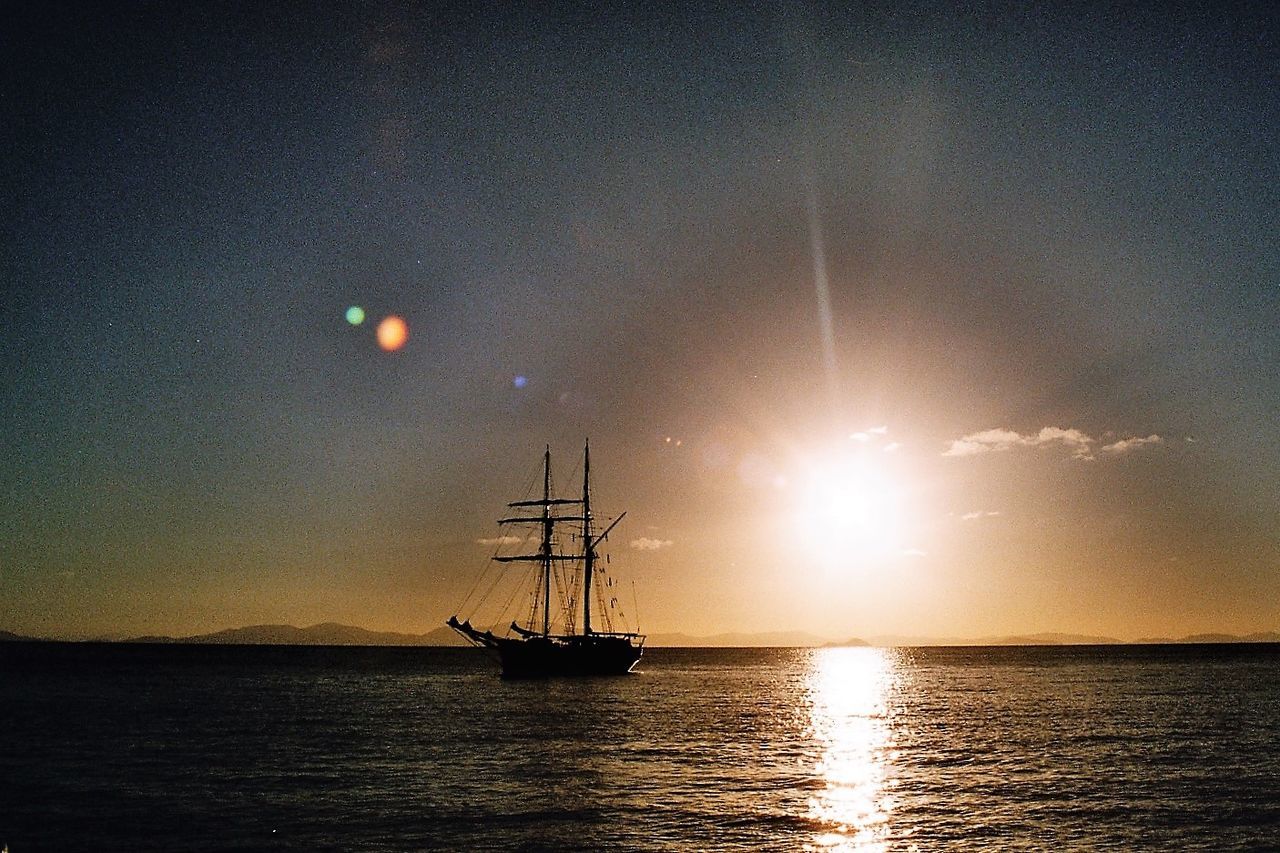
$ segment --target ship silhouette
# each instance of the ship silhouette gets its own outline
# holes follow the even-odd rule
[[[608,555],[599,550],[626,512],[611,520],[597,534],[591,499],[589,443],[584,450],[581,496],[566,498],[553,495],[550,447],[543,456],[541,496],[507,504],[514,513],[497,521],[502,528],[523,527],[538,532],[536,553],[494,554],[495,564],[533,565],[523,597],[529,604],[524,622],[513,620],[503,632],[475,627],[470,620],[451,615],[446,624],[472,643],[495,652],[501,663],[503,678],[622,675],[630,672],[642,656],[645,636],[637,632],[613,630],[619,608],[613,578],[607,575]],[[597,607],[595,615],[603,630],[593,624],[593,602]],[[499,537],[499,542],[518,537]],[[529,535],[518,541],[532,541]]]

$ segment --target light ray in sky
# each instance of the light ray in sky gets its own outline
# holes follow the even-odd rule
[[[826,376],[829,398],[834,413],[839,411],[839,390],[832,310],[818,195],[811,178],[807,197],[809,238],[814,271],[814,284],[819,320],[824,369]]]

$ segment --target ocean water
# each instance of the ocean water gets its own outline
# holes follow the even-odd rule
[[[1280,645],[1214,646],[768,650],[648,650],[635,676],[596,680],[501,681],[492,662],[473,650],[6,644],[0,646],[0,840],[11,852],[87,850],[386,850],[1280,850]]]

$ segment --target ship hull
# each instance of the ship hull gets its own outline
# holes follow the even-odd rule
[[[580,637],[550,638],[542,637],[498,639],[495,645],[500,657],[503,678],[540,678],[562,676],[618,676],[630,673],[641,657],[643,648],[625,636],[590,635]]]
[[[562,676],[615,676],[629,674],[642,655],[644,635],[628,633],[595,633],[584,635],[538,635],[512,627],[525,636],[513,637],[496,636],[490,631],[482,631],[454,616],[445,623],[473,643],[496,652],[502,664],[503,678],[538,678]]]

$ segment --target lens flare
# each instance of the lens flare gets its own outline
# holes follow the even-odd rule
[[[377,328],[377,338],[379,346],[385,351],[390,352],[398,350],[405,344],[408,334],[407,324],[401,317],[394,315],[389,315],[381,321]]]
[[[365,313],[363,308],[358,305],[352,305],[345,311],[345,318],[348,323],[354,326],[361,325],[365,319]]]
[[[523,375],[518,375],[514,377],[513,382],[514,387],[518,389],[522,389],[527,386],[528,381],[527,377]]]

